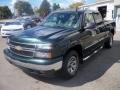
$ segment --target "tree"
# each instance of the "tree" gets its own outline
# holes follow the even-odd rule
[[[23,14],[31,15],[34,14],[32,7],[29,2],[25,1],[17,1],[14,5],[15,10],[16,9],[18,16],[21,16]]]
[[[60,5],[55,3],[53,5],[53,11],[58,10],[56,9],[60,9]]]
[[[5,19],[13,17],[12,16],[12,14],[9,8],[7,7],[9,6],[1,6],[0,9],[0,19]]]
[[[68,7],[73,8],[78,8],[83,5],[85,5],[81,2],[77,2],[72,4]]]
[[[44,17],[48,15],[51,11],[50,7],[51,7],[50,3],[46,0],[43,0],[38,11],[40,15],[40,16]]]

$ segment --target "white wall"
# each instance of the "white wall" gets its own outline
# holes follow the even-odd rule
[[[114,3],[108,3],[107,6],[107,11],[106,20],[113,20],[113,17],[112,17],[114,14],[113,10],[114,12]],[[112,12],[113,12],[113,13],[112,14]]]
[[[116,18],[116,30],[119,31],[120,31],[120,4],[119,6],[115,6],[116,14],[115,12]]]
[[[116,19],[116,31],[120,31],[120,17],[118,18],[119,17],[115,18],[111,17],[113,16],[116,16],[117,14],[116,8],[119,8],[120,8],[120,4],[120,0],[114,0],[114,2],[110,2],[102,3],[98,4],[100,3],[94,4],[92,4],[87,6],[87,5],[83,7],[86,8],[93,10],[97,10],[99,6],[100,7],[103,6],[107,6],[107,14],[105,20],[111,20]],[[112,14],[113,14],[113,15],[112,16]],[[119,7],[118,7],[118,6],[119,6]]]
[[[107,12],[105,20],[113,20],[112,16],[112,12],[114,9],[114,3],[112,1],[111,3],[109,2],[107,3],[99,4],[91,5],[86,8],[88,8],[92,10],[98,10],[98,7],[105,6],[107,6]]]
[[[120,0],[114,0],[115,10],[116,22],[116,31],[120,31],[120,17],[119,18],[118,13],[120,16],[120,10],[119,11],[116,9],[120,9],[120,4]]]
[[[120,5],[120,0],[114,0],[114,4],[116,5]]]

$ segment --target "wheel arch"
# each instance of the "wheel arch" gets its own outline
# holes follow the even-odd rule
[[[116,24],[114,23],[112,23],[110,28],[110,32],[114,35],[116,32]]]
[[[115,28],[113,28],[109,31],[114,35],[115,33]]]
[[[68,48],[63,57],[65,57],[69,52],[73,50],[76,51],[81,59],[80,61],[82,64],[83,60],[83,50],[81,45],[76,45],[74,46],[73,46],[69,48]]]

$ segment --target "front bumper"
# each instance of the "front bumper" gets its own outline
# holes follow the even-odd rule
[[[18,66],[29,69],[41,71],[52,71],[52,70],[56,71],[62,68],[62,58],[58,58],[53,60],[45,60],[39,59],[29,58],[23,57],[10,53],[8,49],[5,49],[4,51],[5,57],[9,62],[17,66]]]
[[[21,32],[21,30],[17,31],[5,31],[1,30],[1,36],[5,37],[9,36],[13,34],[16,34]]]

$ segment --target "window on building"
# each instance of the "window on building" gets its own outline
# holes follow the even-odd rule
[[[107,6],[100,6],[102,7],[98,7],[98,10],[101,14],[103,19],[104,17],[105,19],[107,12]]]

